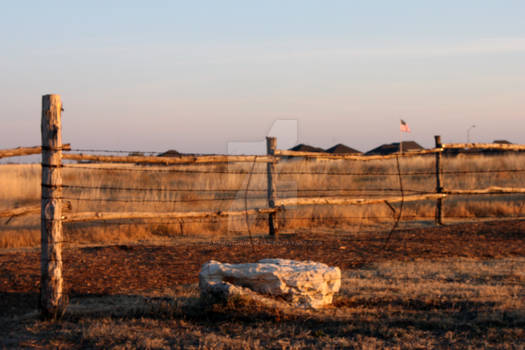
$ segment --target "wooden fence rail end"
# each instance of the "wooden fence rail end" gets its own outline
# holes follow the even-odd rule
[[[32,147],[21,147],[10,149],[6,149],[0,150],[0,159],[2,158],[22,156],[38,154],[42,153],[42,147],[40,146],[36,146]],[[72,150],[70,144],[65,144],[60,148],[64,151]]]
[[[41,207],[41,205],[36,205],[32,206],[20,207],[18,208],[1,211],[0,212],[0,217],[10,217],[19,216],[23,215],[40,213]]]

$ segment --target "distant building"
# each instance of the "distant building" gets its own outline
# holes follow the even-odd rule
[[[499,155],[506,154],[510,152],[520,152],[520,151],[501,149],[494,149],[472,148],[462,148],[458,149],[446,149],[444,152],[445,155],[451,156],[455,156],[463,154],[474,155],[489,155],[487,156],[495,155],[493,156]],[[506,140],[495,140],[491,143],[495,144],[506,145],[511,145],[514,144]]]
[[[325,150],[325,152],[335,154],[360,154],[363,153],[359,151],[347,146],[343,144],[337,144],[332,147]]]
[[[144,152],[136,151],[132,152],[131,152],[127,155],[130,156],[144,156]]]
[[[177,157],[182,156],[182,154],[175,150],[169,150],[167,151],[159,154],[156,156],[163,157]]]
[[[505,154],[509,152],[516,152],[514,151],[504,150],[484,149],[479,151],[485,155],[500,155]],[[493,142],[494,144],[507,145],[512,145],[512,143],[506,140],[494,140]]]
[[[395,153],[400,152],[400,143],[398,142],[388,144],[384,144],[369,151],[364,154],[366,155],[387,155]],[[417,151],[424,150],[424,148],[414,141],[403,141],[402,146],[403,152],[412,152]]]
[[[291,151],[306,152],[325,152],[324,149],[317,147],[312,146],[304,144],[300,144],[290,148]]]

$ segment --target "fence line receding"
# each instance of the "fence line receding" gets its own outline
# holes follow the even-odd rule
[[[277,139],[267,137],[267,155],[184,155],[172,157],[149,156],[134,154],[125,156],[72,153],[70,144],[62,144],[61,125],[61,100],[59,95],[44,95],[42,102],[42,145],[0,150],[0,158],[42,154],[41,204],[16,208],[0,211],[0,218],[41,213],[41,288],[40,305],[43,316],[56,319],[64,311],[65,301],[63,296],[62,263],[63,223],[74,222],[145,219],[201,219],[219,217],[239,217],[251,215],[268,215],[268,234],[277,238],[279,227],[277,213],[301,206],[316,205],[367,205],[384,203],[395,211],[391,204],[419,201],[435,201],[435,224],[444,224],[443,200],[449,196],[462,195],[524,194],[525,188],[496,186],[492,184],[484,188],[468,189],[444,188],[444,175],[490,173],[523,173],[525,169],[443,170],[444,156],[455,151],[467,149],[466,156],[478,150],[525,152],[525,145],[503,144],[443,144],[439,135],[435,137],[435,147],[431,149],[374,156],[291,151],[276,149]],[[213,188],[185,189],[159,187],[160,191],[180,193],[192,191],[244,193],[245,204],[248,192],[259,192],[263,194],[259,199],[265,199],[265,205],[258,208],[248,208],[246,204],[243,210],[210,210],[109,212],[99,211],[89,211],[79,212],[66,200],[83,198],[69,198],[63,195],[63,189],[89,189],[121,191],[156,190],[151,188],[139,188],[103,186],[94,187],[62,183],[62,168],[71,167],[70,163],[63,164],[62,160],[82,162],[76,169],[91,169],[113,171],[136,171],[158,173],[166,171],[176,174],[208,173],[213,174],[237,174],[266,176],[266,188],[249,189],[249,179],[246,188],[222,189]],[[398,189],[378,188],[374,198],[355,198],[358,194],[374,191],[345,188],[328,188],[308,189],[314,196],[293,196],[294,190],[279,189],[279,176],[290,176],[305,175],[318,176],[398,176],[400,184],[402,176],[427,176],[429,181],[435,181],[434,191],[420,191],[400,188],[400,195],[383,195]],[[357,161],[396,160],[399,166],[399,159],[419,156],[434,156],[434,170],[422,172],[403,172],[399,169],[395,172],[380,174],[352,172],[327,172],[308,170],[277,171],[276,165],[294,158],[317,159],[326,162],[337,160]],[[199,167],[216,164],[240,163],[252,163],[251,172],[229,169],[208,170],[200,168],[177,168],[185,165]],[[108,168],[96,168],[89,163],[108,163]],[[266,164],[264,171],[255,170],[255,164]],[[222,200],[215,196],[206,200],[213,202]],[[334,196],[329,193],[341,190],[342,195]],[[291,193],[288,197],[278,198],[281,193]],[[286,220],[309,220],[297,217]],[[224,196],[225,200],[241,199]],[[406,217],[427,217],[415,214]],[[317,191],[328,195],[314,195]]]

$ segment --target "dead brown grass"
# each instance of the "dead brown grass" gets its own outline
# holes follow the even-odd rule
[[[525,220],[452,225],[396,231],[387,248],[383,249],[386,237],[380,233],[347,233],[336,230],[321,229],[281,236],[279,240],[257,238],[252,246],[248,238],[225,238],[218,240],[182,237],[167,244],[66,247],[63,256],[65,285],[71,302],[63,320],[55,323],[40,321],[36,310],[40,270],[38,249],[0,250],[0,348],[26,348],[49,349],[62,348],[149,349],[186,348],[192,349],[355,348],[419,349],[424,348],[484,348],[519,349],[525,334]],[[213,304],[199,298],[196,277],[202,263],[211,259],[232,263],[253,261],[269,257],[320,261],[343,269],[342,291],[335,297],[333,306],[316,313],[306,310],[288,310],[254,304],[239,299]]]
[[[245,208],[245,191],[249,180],[248,207],[265,207],[266,174],[264,164],[255,164],[251,177],[252,164],[199,165],[169,167],[176,172],[167,172],[167,167],[152,167],[118,164],[72,164],[64,169],[64,184],[71,186],[85,186],[94,188],[69,188],[64,190],[64,197],[71,202],[74,211],[158,211],[241,210]],[[324,195],[368,198],[400,195],[395,160],[375,161],[296,160],[281,161],[277,166],[277,187],[280,198]],[[147,240],[168,240],[179,236],[194,235],[230,236],[247,233],[247,223],[243,216],[229,219],[194,220],[141,220],[94,223],[68,224],[64,228],[69,240],[81,243],[107,242],[126,243]],[[371,227],[387,230],[392,226],[393,214],[387,205],[357,206],[320,206],[290,207],[279,215],[281,229],[288,232],[300,228],[321,226],[357,231]],[[449,221],[484,218],[519,217],[525,214],[524,195],[493,195],[489,196],[456,196],[445,200],[445,215]],[[40,166],[32,164],[0,164],[0,179],[3,195],[0,199],[0,210],[39,203]],[[484,188],[490,186],[523,187],[523,173],[487,172],[489,173],[444,174],[444,188],[461,189]],[[444,171],[480,171],[523,168],[525,154],[508,154],[497,156],[479,156],[448,158],[444,160]],[[0,225],[0,247],[25,247],[38,245],[40,239],[38,215],[5,219]],[[402,224],[424,224],[433,221],[435,203],[431,201],[404,204]],[[435,183],[432,174],[402,176],[405,194],[434,191]],[[401,172],[406,173],[432,173],[434,169],[434,157],[401,158]],[[250,230],[255,234],[266,232],[266,217],[249,217]],[[131,190],[102,189],[103,187],[125,187]],[[180,173],[194,170],[208,173]],[[217,189],[228,189],[234,191],[224,192]],[[175,189],[192,191],[171,191]]]
[[[388,261],[359,269],[344,271],[342,289],[333,306],[319,312],[296,310],[286,312],[247,303],[242,300],[233,300],[225,304],[210,305],[200,300],[196,285],[186,285],[139,295],[78,296],[73,298],[64,320],[58,323],[40,322],[35,312],[0,316],[0,326],[4,333],[0,340],[0,347],[52,348],[159,349],[181,348],[196,349],[296,349],[341,348],[371,349],[472,348],[519,349],[525,336],[525,259],[521,257],[485,260],[462,258],[414,261],[410,262]]]

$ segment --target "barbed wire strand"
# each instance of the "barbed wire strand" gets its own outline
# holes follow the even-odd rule
[[[83,153],[87,152],[92,153],[109,153],[128,154],[160,154],[164,152],[160,151],[151,151],[129,150],[117,150],[95,149],[90,149],[71,148],[71,149],[66,151],[69,153],[73,153],[76,152]]]
[[[64,196],[52,198],[57,199],[73,201],[104,202],[120,202],[143,203],[153,203],[157,202],[162,203],[191,203],[198,202],[231,201],[235,201],[244,200],[244,197],[237,196],[235,191],[235,196],[219,198],[215,197],[205,198],[189,198],[167,199],[146,199],[124,198],[108,198],[86,197],[80,197],[65,194]],[[493,193],[476,193],[472,195],[499,195],[503,196],[524,194],[520,192],[510,193],[495,192]],[[349,198],[345,195],[324,194],[322,195],[317,195],[316,198]],[[382,197],[381,192],[376,194],[368,194],[365,196],[356,197],[356,199],[374,199],[374,197]],[[433,194],[436,192],[430,191],[423,191],[409,190],[407,191],[418,194]],[[250,196],[248,200],[262,200],[267,199],[267,196]],[[284,199],[289,198],[296,198],[300,199],[305,198],[310,198],[310,196],[303,195],[299,195],[295,197],[280,197]],[[320,203],[318,204],[311,204],[314,205],[329,205],[331,204]],[[403,199],[406,191],[404,190],[402,194]],[[455,196],[467,195],[459,193]],[[384,198],[386,202],[391,198]],[[381,203],[373,203],[369,205],[375,205]],[[426,201],[430,201],[433,199],[426,199]]]
[[[184,203],[212,202],[216,201],[219,202],[244,200],[244,198],[235,196],[236,197],[216,198],[217,197],[209,198],[174,199],[145,199],[123,198],[110,198],[78,197],[66,195],[65,196],[54,198],[55,199],[59,199],[73,201],[102,202],[119,202],[142,203]],[[317,195],[316,198],[348,198],[348,196],[342,195]],[[268,198],[265,196],[253,196],[247,198],[251,200],[263,200]],[[294,197],[281,197],[285,199],[288,198],[311,198],[308,196],[298,196]],[[422,192],[419,194],[431,194],[435,192]],[[320,203],[318,204],[311,204],[314,205],[331,205],[329,204]],[[374,199],[374,195],[368,198]],[[355,199],[363,199],[362,195],[361,197]],[[389,198],[385,198],[387,201]],[[495,193],[498,194],[503,194],[501,193]],[[504,193],[506,195],[509,193]]]
[[[205,174],[230,174],[247,175],[247,170],[210,170],[170,168],[175,166],[179,167],[184,165],[168,165],[166,166],[161,164],[151,167],[136,168],[142,166],[129,164],[135,168],[125,167],[85,166],[82,164],[63,164],[62,167],[72,169],[85,169],[101,171],[116,171],[139,172],[161,172],[184,173],[192,174],[196,173]],[[277,176],[290,175],[319,175],[342,176],[398,176],[398,172],[344,172],[322,171],[289,171],[284,170],[275,172]],[[440,173],[448,175],[496,173],[514,173],[525,172],[525,169],[480,169],[476,170],[445,170]],[[400,174],[403,176],[424,176],[435,175],[435,171],[417,171]],[[266,175],[267,171],[253,171],[252,175]],[[191,166],[195,166],[193,163]],[[122,164],[126,166],[127,164]]]
[[[146,191],[157,192],[247,192],[245,191],[263,193],[267,192],[267,189],[255,189],[237,188],[233,189],[215,188],[165,188],[143,187],[128,187],[106,186],[68,185],[62,185],[61,187],[65,189],[94,190],[123,191],[137,191],[142,192]],[[314,189],[310,188],[299,188],[295,189],[278,189],[277,192],[334,192],[338,191],[345,192],[368,192],[372,191],[379,192],[399,192],[399,188],[327,188],[329,189],[318,188]],[[423,194],[430,193],[435,193],[433,192],[411,189],[406,189],[405,192],[411,192]]]
[[[96,220],[83,222],[70,222],[66,221],[63,223],[67,225],[92,224],[97,222],[110,224],[113,225],[137,225],[162,224],[177,225],[179,218],[156,220],[148,218],[130,218],[125,221],[119,222],[114,222],[121,219],[99,221]],[[367,216],[357,215],[355,216],[324,216],[314,217],[310,216],[294,217],[281,217],[281,221],[307,221],[318,222],[336,220],[363,219],[367,220],[388,219],[392,219],[392,215],[381,215]],[[208,217],[204,218],[200,217],[194,218],[189,217],[184,219],[186,224],[193,223],[202,223],[210,219],[219,220],[228,220],[241,221],[245,222],[245,218],[241,216],[216,216],[214,217]],[[448,219],[489,219],[496,218],[492,215],[472,215],[448,215],[443,218]],[[410,215],[404,214],[401,219],[434,219],[435,215]],[[524,218],[525,216],[515,216],[509,215],[502,218],[517,219]],[[262,220],[264,214],[248,214],[260,216]],[[142,223],[133,221],[135,220],[142,220]]]
[[[397,227],[400,221],[401,217],[403,213],[404,199],[404,195],[402,178],[401,174],[399,158],[397,156],[396,159],[396,164],[399,176],[398,178],[399,180],[399,189],[401,193],[401,199],[398,216],[395,220],[394,224],[388,235],[382,248],[380,250],[384,252],[391,238],[393,233]]]
[[[253,243],[252,235],[249,223],[248,206],[248,190],[251,182],[252,174],[250,171],[247,182],[244,196],[245,214],[245,220],[248,233],[253,252],[255,255],[256,253],[255,246]],[[256,157],[255,155],[251,169],[251,171],[253,171],[256,164],[257,155]]]

